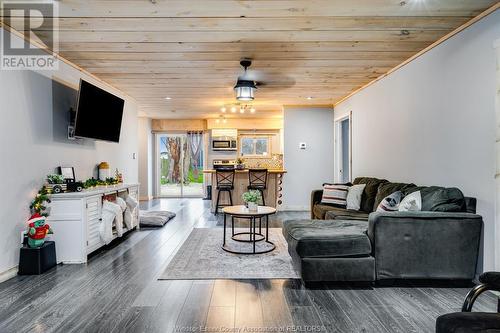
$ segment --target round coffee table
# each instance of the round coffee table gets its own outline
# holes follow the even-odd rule
[[[237,254],[261,254],[273,251],[276,247],[274,243],[269,240],[269,215],[276,214],[276,208],[265,206],[258,206],[257,211],[250,211],[245,205],[239,205],[237,206],[232,206],[224,207],[222,211],[224,215],[223,242],[222,249],[227,252]],[[226,246],[226,216],[231,216],[231,236],[234,241],[243,242],[249,242],[253,243],[253,251],[246,252],[233,250]],[[235,233],[234,228],[234,218],[250,219],[250,225],[249,232],[241,232]],[[271,245],[270,248],[260,251],[256,251],[256,243],[262,241],[263,241]],[[240,235],[250,235],[248,240],[239,239],[235,237]],[[262,234],[262,218],[265,218],[265,235]],[[259,232],[257,232],[256,223],[257,218],[259,221]]]

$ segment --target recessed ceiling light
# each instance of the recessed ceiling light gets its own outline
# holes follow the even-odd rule
[[[250,110],[251,113],[255,113],[256,111],[256,109],[252,107]]]
[[[222,113],[225,113],[226,111],[226,107],[221,107],[221,109],[220,109]]]
[[[173,98],[169,97],[165,97],[165,100],[171,100]]]
[[[312,96],[308,96],[307,98],[308,100],[312,100],[314,98]]]
[[[231,112],[234,113],[236,112],[236,107],[234,106],[231,107]]]

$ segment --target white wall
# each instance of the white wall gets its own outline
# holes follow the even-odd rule
[[[353,176],[374,176],[386,178],[392,181],[412,182],[422,185],[457,186],[467,195],[478,198],[478,213],[482,215],[485,223],[484,236],[484,269],[494,269],[495,163],[495,55],[493,44],[500,36],[500,10],[492,14],[453,37],[387,77],[363,90],[335,107],[335,117],[341,116],[352,110],[353,166]]]
[[[108,161],[111,167],[120,169],[123,173],[126,182],[138,182],[138,165],[132,154],[137,152],[137,108],[134,101],[103,85],[66,64],[61,63],[58,71],[39,74],[31,71],[0,71],[0,112],[1,116],[0,127],[0,174],[2,178],[2,190],[0,194],[0,227],[0,275],[8,270],[14,271],[18,263],[21,230],[24,230],[29,214],[29,203],[43,183],[46,175],[55,172],[55,168],[62,165],[75,167],[77,179],[85,179],[96,175],[95,165],[102,161]],[[119,144],[86,140],[76,142],[67,140],[68,109],[76,104],[76,91],[67,85],[77,87],[81,77],[125,99],[124,114]]]
[[[496,153],[497,159],[496,168],[496,176],[495,174],[496,182],[496,214],[495,218],[496,222],[495,227],[496,231],[495,252],[495,268],[497,271],[500,270],[500,194],[499,196],[500,190],[500,39],[497,39],[495,43],[497,66],[496,75],[497,79],[497,83],[496,92],[497,90],[496,99]]]
[[[153,145],[152,122],[151,118],[140,117],[138,120],[138,149],[139,171],[140,193],[140,200],[150,200],[153,195]]]
[[[333,181],[334,173],[334,159],[333,149],[334,145],[333,126],[333,110],[329,108],[312,108],[284,107],[284,166],[288,173],[284,175],[283,188],[283,210],[310,210],[310,195],[312,190],[320,188],[324,182]],[[308,145],[305,150],[299,149],[299,143],[304,142]]]

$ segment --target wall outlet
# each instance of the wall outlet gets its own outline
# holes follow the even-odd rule
[[[306,149],[306,145],[307,146],[305,142],[301,142],[300,144],[299,142],[299,149]]]

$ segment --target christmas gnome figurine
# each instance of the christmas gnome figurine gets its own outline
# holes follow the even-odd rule
[[[45,224],[45,217],[38,213],[34,213],[28,221],[28,247],[35,248],[40,247],[44,244],[45,238],[47,234],[53,234],[52,230],[49,225]]]

